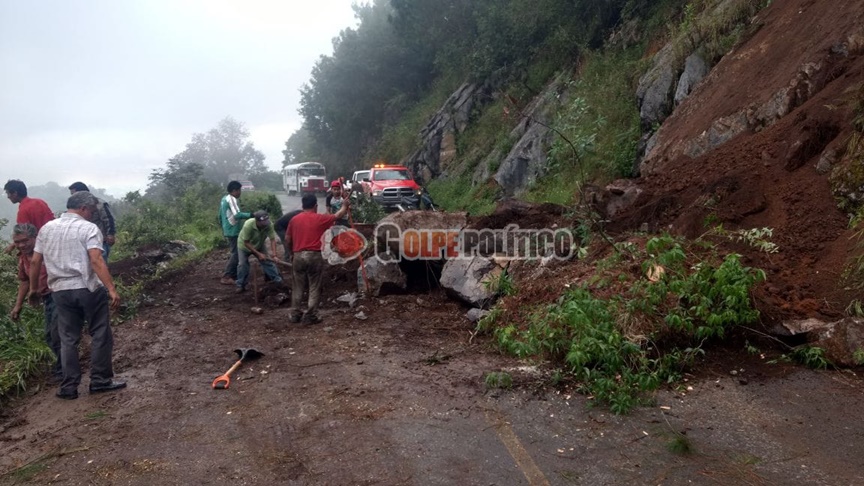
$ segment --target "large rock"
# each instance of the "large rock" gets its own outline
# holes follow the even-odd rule
[[[478,256],[471,259],[456,259],[448,260],[443,267],[439,283],[450,294],[475,307],[482,307],[492,302],[496,298],[496,293],[487,282],[497,279],[503,269],[492,260],[488,258]]]
[[[825,358],[835,365],[851,367],[859,365],[858,359],[864,351],[864,318],[847,318],[833,322],[827,322],[812,318],[803,320],[785,321],[773,332],[782,336],[796,336],[803,335],[812,346],[822,348],[825,352]]]
[[[833,365],[852,367],[860,364],[857,359],[864,350],[864,319],[858,318],[847,318],[833,323],[817,331],[815,345],[825,350],[825,356]]]
[[[357,269],[358,292],[374,296],[379,296],[382,290],[388,288],[405,289],[407,285],[406,277],[400,268],[398,263],[394,261],[384,261],[378,258],[374,257],[364,260],[363,267]],[[365,287],[368,280],[369,288]],[[365,277],[366,281],[364,281],[364,267],[365,269]]]
[[[394,255],[402,255],[402,250],[398,236],[408,230],[432,229],[451,230],[461,231],[467,224],[467,214],[462,212],[416,211],[393,212],[380,221],[376,227],[375,240],[376,253],[389,252]]]
[[[686,58],[684,69],[679,79],[674,98],[674,104],[677,105],[687,97],[699,82],[706,76],[709,71],[708,65],[698,53],[694,53]]]
[[[652,67],[640,78],[637,89],[637,101],[639,106],[641,123],[644,130],[653,131],[654,127],[664,121],[672,111],[674,86],[676,78],[676,70],[674,64],[674,51],[671,43],[665,46],[654,56]]]

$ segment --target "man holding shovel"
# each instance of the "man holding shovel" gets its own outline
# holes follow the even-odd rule
[[[238,236],[237,244],[239,261],[236,285],[238,294],[245,291],[249,273],[249,258],[253,255],[258,259],[262,268],[270,281],[278,284],[283,281],[274,262],[276,255],[276,234],[270,221],[267,211],[261,210],[254,212],[253,217],[245,222]],[[265,245],[265,241],[270,238],[270,250],[269,255]]]
[[[320,322],[317,312],[320,298],[321,280],[324,263],[321,252],[324,232],[334,225],[337,220],[346,216],[350,206],[349,200],[345,196],[339,210],[334,214],[318,214],[317,197],[313,194],[305,194],[302,199],[303,212],[291,219],[286,232],[285,243],[286,248],[291,248],[293,255],[293,275],[292,308],[290,322],[294,323],[313,324]],[[304,314],[301,309],[303,294],[307,287],[309,292],[308,308]]]

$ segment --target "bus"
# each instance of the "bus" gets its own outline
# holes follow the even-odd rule
[[[323,193],[328,190],[328,186],[326,178],[326,170],[324,166],[317,162],[304,162],[302,163],[289,165],[284,167],[282,172],[284,190],[291,196],[304,193]]]

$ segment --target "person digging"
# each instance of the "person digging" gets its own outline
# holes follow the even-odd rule
[[[238,236],[238,268],[236,286],[236,293],[243,293],[246,289],[250,267],[249,258],[253,255],[257,258],[265,274],[272,283],[280,284],[283,280],[274,262],[276,251],[276,234],[270,221],[268,213],[262,209],[253,213],[253,217],[245,222]],[[270,238],[270,249],[269,254],[265,244],[266,239]]]

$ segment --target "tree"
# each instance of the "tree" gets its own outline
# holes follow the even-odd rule
[[[309,131],[304,128],[301,128],[293,133],[285,143],[286,149],[282,151],[284,158],[282,164],[283,167],[289,165],[307,161],[315,161],[320,159],[320,153]]]
[[[255,148],[253,143],[248,141],[249,133],[244,124],[235,120],[229,116],[219,122],[218,126],[205,133],[193,134],[192,141],[186,145],[185,150],[169,159],[166,169],[153,170],[147,192],[147,197],[162,197],[181,194],[195,183],[202,180],[223,186],[234,176],[240,174],[248,178],[266,173],[267,169],[264,163],[265,155]]]

